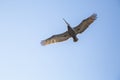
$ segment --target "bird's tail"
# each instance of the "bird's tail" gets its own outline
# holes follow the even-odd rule
[[[77,42],[78,40],[77,36],[74,36],[72,37],[74,42]]]

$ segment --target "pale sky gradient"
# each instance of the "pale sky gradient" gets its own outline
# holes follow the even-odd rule
[[[120,24],[120,1],[118,0],[61,0],[1,0],[0,3],[0,80],[120,80]],[[84,19],[94,13],[97,13],[98,16],[96,21],[92,24],[90,26],[83,34],[78,35],[79,41],[75,43],[70,39],[67,41],[59,43],[46,46],[41,46],[40,41],[49,37],[54,34],[58,34],[63,32],[67,30],[66,25],[62,19],[65,18],[73,27],[77,25]]]

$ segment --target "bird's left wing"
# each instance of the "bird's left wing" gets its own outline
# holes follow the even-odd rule
[[[97,14],[92,14],[92,15],[88,17],[88,18],[83,20],[79,25],[73,28],[75,30],[76,34],[81,33],[87,29],[89,25],[95,21],[97,17]]]
[[[65,32],[60,34],[54,35],[49,38],[45,40],[43,40],[41,41],[41,45],[46,45],[58,42],[61,42],[66,40],[70,38],[71,37],[68,32],[68,31]]]

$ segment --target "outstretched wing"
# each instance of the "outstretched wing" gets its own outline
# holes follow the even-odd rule
[[[46,45],[58,42],[61,42],[66,40],[70,38],[71,37],[68,32],[67,30],[66,32],[56,35],[54,35],[49,38],[45,40],[41,41],[41,45]]]
[[[74,27],[74,29],[76,33],[76,34],[81,33],[87,29],[90,24],[94,22],[95,19],[96,21],[97,15],[98,14],[92,14],[91,16],[86,19],[83,20],[78,26]]]

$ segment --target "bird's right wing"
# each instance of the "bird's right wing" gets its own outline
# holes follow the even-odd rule
[[[71,37],[68,32],[68,31],[65,32],[60,34],[54,35],[49,38],[45,40],[43,40],[41,41],[41,45],[46,45],[58,42],[61,42],[66,40],[70,38]]]

